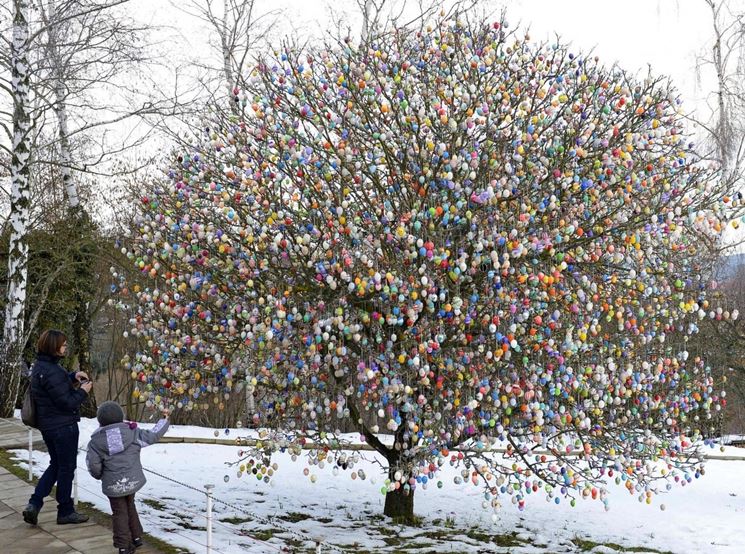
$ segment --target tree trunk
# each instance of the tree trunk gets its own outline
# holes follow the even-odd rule
[[[72,326],[73,336],[79,367],[79,371],[84,371],[92,378],[92,368],[90,354],[90,324],[88,310],[88,300],[84,294],[78,290],[74,296],[75,308]],[[85,278],[90,276],[84,274],[76,276],[79,278]],[[81,287],[87,284],[82,282]]]
[[[80,203],[76,184],[73,181],[71,168],[72,160],[71,147],[69,139],[67,108],[64,98],[64,90],[60,76],[57,81],[55,87],[55,95],[57,99],[55,106],[55,113],[58,119],[59,155],[62,172],[62,181],[69,208],[73,211],[77,209]]]
[[[97,400],[95,394],[95,389],[91,388],[90,392],[86,399],[83,403],[80,408],[80,414],[82,417],[93,418],[97,417]]]
[[[67,200],[73,233],[72,238],[76,241],[78,248],[75,267],[76,287],[74,294],[75,310],[72,324],[73,338],[77,355],[79,370],[87,373],[92,380],[94,376],[90,359],[90,315],[88,311],[88,304],[93,292],[93,249],[92,227],[89,216],[81,209],[78,189],[73,177],[71,168],[72,155],[69,132],[64,69],[59,49],[59,35],[61,26],[58,22],[59,17],[54,0],[50,0],[47,5],[48,12],[45,19],[47,27],[48,42],[47,51],[49,58],[54,61],[53,85],[55,97],[53,108],[58,122],[59,154],[64,192]],[[81,414],[86,417],[95,417],[97,408],[93,388],[88,397],[81,407]]]
[[[228,101],[231,112],[236,116],[239,112],[238,106],[234,99],[234,91],[237,86],[237,82],[234,76],[231,59],[232,50],[229,44],[230,37],[228,27],[228,18],[230,11],[230,7],[228,1],[224,0],[223,4],[223,13],[222,28],[220,32],[221,47],[223,60],[223,67],[224,77],[226,81],[228,92]]]
[[[365,437],[366,442],[385,458],[388,464],[390,481],[395,483],[395,476],[401,452],[382,443],[379,438],[366,427],[354,398],[347,398],[347,406],[350,411],[351,421],[355,423],[359,432]],[[409,489],[406,493],[402,483],[401,488],[387,492],[384,507],[384,515],[403,523],[414,523],[414,518],[414,491]],[[395,437],[397,443],[402,444],[406,424],[404,416]],[[407,481],[411,475],[407,475]]]
[[[0,347],[0,417],[5,418],[13,417],[14,411],[19,389],[21,369],[21,358],[17,344],[9,344],[4,342]]]
[[[76,242],[76,247],[74,251],[75,261],[74,269],[75,283],[74,300],[75,306],[72,324],[72,333],[80,370],[86,372],[91,379],[95,379],[95,372],[91,362],[91,314],[88,306],[95,293],[95,286],[96,278],[94,265],[97,253],[96,234],[95,226],[86,212],[79,207],[70,206],[71,221],[73,225],[73,238]],[[91,393],[81,407],[81,414],[87,417],[95,417],[97,407],[95,396],[92,389]]]
[[[405,523],[412,523],[414,520],[414,490],[409,490],[406,493],[403,485],[394,491],[389,491],[386,495],[384,509],[384,515],[392,518],[398,522]],[[395,470],[392,466],[389,470],[389,479],[394,482],[394,476]]]
[[[0,382],[4,385],[0,389],[0,417],[12,417],[19,386],[26,298],[28,251],[27,234],[30,215],[29,163],[30,159],[30,118],[29,81],[27,4],[26,0],[13,0],[14,15],[11,48],[13,115],[13,137],[11,167],[11,203],[9,220],[11,228],[8,262],[7,300],[2,345],[0,349]]]
[[[713,47],[713,60],[717,78],[717,101],[716,144],[725,182],[730,176],[730,159],[731,151],[734,146],[730,130],[730,115],[725,97],[727,88],[726,63],[723,59],[722,45],[723,39],[723,34],[719,26],[719,13],[721,6],[712,2],[710,5],[712,12],[715,39]]]
[[[246,428],[255,428],[253,417],[256,412],[256,405],[254,395],[254,387],[247,385],[244,387],[245,401],[245,411],[244,424]]]
[[[55,100],[53,107],[58,123],[59,151],[59,160],[61,167],[63,188],[70,210],[74,212],[78,207],[80,202],[77,187],[73,180],[71,167],[72,161],[71,146],[69,136],[68,113],[66,100],[65,73],[64,75],[65,66],[61,58],[58,38],[62,24],[58,23],[59,16],[56,11],[56,5],[54,0],[49,0],[47,7],[48,12],[44,19],[47,29],[48,42],[47,47],[47,53],[50,59],[54,62],[53,85]]]
[[[86,298],[85,300],[79,292],[75,296],[75,310],[73,324],[73,338],[77,349],[79,370],[87,373],[92,380],[95,377],[90,359],[90,324]],[[97,405],[94,389],[91,389],[90,393],[81,406],[80,411],[81,415],[85,417],[96,417]]]

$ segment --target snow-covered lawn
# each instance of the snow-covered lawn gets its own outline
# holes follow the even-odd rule
[[[304,457],[293,463],[288,453],[272,457],[280,466],[270,485],[249,477],[236,478],[236,470],[225,463],[236,460],[239,447],[189,444],[159,444],[142,450],[143,466],[195,488],[188,488],[147,473],[148,483],[137,498],[143,524],[148,532],[192,552],[204,552],[206,497],[202,491],[205,484],[215,484],[214,497],[233,506],[215,502],[214,552],[230,553],[315,552],[314,540],[321,540],[356,554],[367,552],[503,552],[526,553],[583,552],[652,551],[681,553],[745,553],[745,461],[709,461],[705,476],[684,487],[677,486],[650,505],[643,504],[620,487],[613,487],[610,512],[598,501],[578,501],[577,506],[549,504],[541,493],[528,498],[526,509],[521,512],[506,500],[494,522],[491,508],[484,509],[483,488],[452,483],[457,471],[446,464],[442,472],[443,489],[416,490],[414,511],[424,520],[419,527],[394,526],[381,516],[384,498],[380,491],[383,475],[369,452],[353,469],[365,471],[366,479],[352,479],[350,470],[333,477],[331,465],[311,467],[309,476],[304,475]],[[80,498],[109,513],[108,501],[101,495],[100,484],[83,470],[78,473]],[[168,435],[214,437],[214,430],[174,425]],[[97,425],[95,419],[82,421],[80,445],[84,447]],[[49,461],[45,453],[35,452],[35,472],[40,473]],[[742,453],[742,449],[725,446],[725,453]],[[85,452],[79,453],[79,468],[85,468]],[[18,450],[13,453],[22,460],[27,458],[27,451]],[[233,429],[228,438],[247,434]],[[335,552],[326,543],[320,552]]]

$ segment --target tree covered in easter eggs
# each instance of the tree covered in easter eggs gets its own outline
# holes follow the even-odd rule
[[[343,452],[342,422],[351,425],[384,462],[385,515],[411,518],[415,488],[435,484],[442,464],[460,465],[459,482],[485,486],[490,507],[508,500],[522,508],[529,495],[539,494],[556,503],[581,497],[608,501],[608,483],[615,481],[647,501],[666,483],[689,482],[700,467],[695,447],[721,403],[708,366],[685,347],[707,307],[708,254],[718,243],[726,210],[713,173],[695,163],[676,93],[665,80],[649,75],[641,79],[560,45],[539,45],[498,23],[464,22],[448,16],[421,30],[398,29],[358,44],[349,41],[302,49],[288,45],[260,61],[249,78],[248,104],[242,116],[210,120],[196,131],[191,150],[180,151],[155,193],[143,199],[141,220],[128,254],[148,278],[148,286],[138,290],[132,330],[148,346],[127,362],[149,403],[189,408],[245,382],[255,397],[254,425],[269,430],[259,447],[265,453],[287,448],[296,455],[308,440],[326,447],[309,453],[309,463],[334,462],[350,470],[356,455]]]

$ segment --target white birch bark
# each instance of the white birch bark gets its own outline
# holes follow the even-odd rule
[[[14,17],[12,27],[11,52],[11,90],[13,101],[13,132],[11,166],[11,201],[9,221],[11,229],[8,260],[8,278],[5,316],[0,364],[0,381],[4,385],[0,392],[0,418],[12,415],[18,388],[26,299],[28,248],[26,235],[30,217],[30,186],[29,182],[30,148],[30,120],[29,61],[28,48],[29,44],[28,11],[27,0],[13,0]]]
[[[58,78],[55,84],[55,113],[58,121],[59,153],[62,175],[62,181],[69,208],[72,210],[78,209],[80,203],[78,189],[72,175],[71,164],[73,163],[69,138],[69,133],[67,109],[63,81]]]
[[[69,208],[74,211],[80,204],[77,186],[73,178],[71,167],[72,161],[71,146],[69,136],[68,111],[66,99],[67,95],[65,84],[64,65],[60,55],[59,44],[60,24],[56,24],[57,16],[55,0],[49,0],[47,4],[47,10],[45,14],[43,5],[39,5],[47,30],[48,39],[47,52],[49,57],[53,62],[54,67],[52,76],[54,95],[55,95],[53,108],[58,122],[59,154],[59,159],[62,175],[62,182]]]

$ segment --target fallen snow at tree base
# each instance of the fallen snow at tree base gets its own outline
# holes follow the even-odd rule
[[[675,486],[670,493],[655,497],[652,505],[643,504],[620,487],[611,486],[611,509],[606,513],[600,501],[578,500],[576,508],[546,502],[544,493],[531,494],[522,513],[505,498],[495,523],[490,509],[483,509],[483,487],[452,483],[459,470],[446,465],[438,478],[444,482],[443,488],[416,489],[414,512],[424,520],[421,526],[407,527],[392,524],[382,516],[384,497],[380,491],[385,476],[369,451],[353,470],[363,469],[368,478],[352,480],[350,470],[333,477],[331,465],[310,467],[310,475],[318,476],[315,484],[302,472],[307,466],[300,457],[294,464],[287,453],[272,457],[280,466],[270,485],[250,477],[236,478],[236,468],[225,464],[237,460],[238,447],[194,444],[158,444],[142,450],[142,466],[195,488],[187,488],[147,472],[148,482],[136,499],[145,531],[194,553],[206,550],[206,499],[202,486],[214,483],[214,552],[223,553],[315,552],[314,540],[325,541],[320,552],[335,552],[329,545],[336,545],[344,552],[452,552],[465,553],[498,552],[531,553],[576,552],[616,552],[615,546],[677,553],[745,553],[745,461],[708,461],[705,476],[684,487]],[[100,485],[83,470],[78,472],[80,498],[109,513],[108,500],[101,495]],[[172,425],[169,436],[214,437],[214,429]],[[82,420],[80,446],[85,447],[98,422]],[[35,473],[40,474],[49,462],[47,453],[34,452]],[[228,435],[220,431],[221,439],[248,435],[249,431],[233,429]],[[726,446],[724,454],[742,454],[743,450]],[[85,468],[85,452],[79,452],[78,467]],[[27,459],[26,450],[15,450],[16,457]]]

